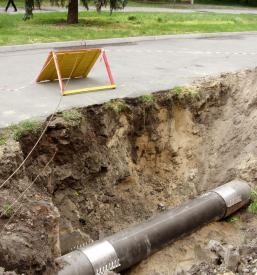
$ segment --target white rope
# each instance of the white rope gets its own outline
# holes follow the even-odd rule
[[[31,155],[41,140],[52,120],[60,105],[62,100],[62,96],[61,96],[57,105],[48,122],[43,130],[40,135],[38,139],[28,154],[18,167],[15,170],[0,186],[0,189],[4,187],[9,180],[20,170],[27,160]]]
[[[57,152],[57,149],[51,158],[41,171],[35,178],[20,195],[14,202],[5,209],[4,210],[0,216],[1,219],[8,211],[12,209],[14,205],[18,203],[23,197],[26,193],[33,185],[39,177],[45,170],[47,168],[54,158]],[[1,189],[5,183],[20,169],[28,158],[32,153],[41,139],[45,132],[55,113],[53,113],[48,123],[42,132],[39,138],[27,156],[18,168],[13,172],[11,176],[9,176],[7,180],[0,186]],[[22,203],[14,212],[11,216],[8,221],[3,227],[0,233],[0,235],[1,235],[6,227],[13,219],[16,214],[22,206]],[[77,57],[72,70],[66,83],[65,88],[67,88],[69,82],[77,64],[78,59],[78,55]],[[62,98],[62,95],[60,99],[56,108],[56,112],[61,102]]]
[[[14,202],[5,209],[4,210],[0,216],[1,219],[8,211],[10,211],[13,207],[13,206],[17,204],[22,198],[26,193],[32,186],[41,175],[42,175],[46,168],[47,168],[54,158],[57,152],[57,150],[56,150],[51,158],[40,172],[35,178],[32,182],[32,183],[27,186],[27,187]],[[1,235],[1,234],[9,223],[13,220],[13,218],[21,207],[22,207],[22,203],[13,213],[6,224],[3,227],[0,233],[0,237]]]
[[[27,160],[31,155],[41,140],[49,126],[52,121],[53,118],[59,108],[62,101],[63,95],[61,95],[57,105],[56,106],[45,127],[41,133],[38,139],[28,154],[22,162],[8,178],[0,185],[0,189],[4,187],[9,180],[21,169]],[[78,55],[76,58],[76,62],[75,62],[72,70],[67,81],[64,89],[66,89],[69,83],[71,77],[74,71],[77,64],[78,59]],[[47,64],[43,67],[43,69],[48,65],[50,61],[53,57],[51,57],[51,58]]]

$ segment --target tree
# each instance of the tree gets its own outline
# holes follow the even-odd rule
[[[106,7],[109,3],[110,7],[110,13],[117,9],[121,9],[125,7],[127,3],[127,0],[95,0],[96,9],[99,13],[101,11],[102,7]],[[66,0],[68,1],[67,6],[68,10],[67,21],[68,24],[74,24],[78,23],[78,0]],[[24,18],[22,19],[27,20],[33,18],[34,0],[25,0],[25,11]],[[65,0],[51,0],[51,4],[56,4],[58,7],[60,3],[62,5],[60,6],[65,6]],[[84,6],[88,11],[88,0],[82,0]],[[41,1],[43,0],[35,0],[37,5],[40,7]]]
[[[25,13],[23,19],[26,20],[27,20],[33,17],[33,11],[34,1],[32,0],[25,0]]]
[[[78,23],[78,0],[69,0],[68,6],[68,10],[67,23],[70,24],[74,24]]]

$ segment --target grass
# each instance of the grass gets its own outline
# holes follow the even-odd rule
[[[15,125],[13,125],[9,127],[12,132],[13,137],[16,141],[20,140],[20,138],[27,134],[32,133],[32,134],[36,134],[41,128],[41,122],[32,120],[27,120]]]
[[[7,133],[6,129],[4,130],[2,130],[0,134],[0,146],[5,145],[7,143],[9,136]]]
[[[3,205],[2,214],[4,217],[9,218],[11,217],[14,211],[11,204],[9,203],[7,203]]]
[[[62,114],[63,119],[67,122],[73,126],[75,126],[79,125],[81,120],[82,116],[81,112],[75,109],[70,109],[72,110],[63,111]]]
[[[255,191],[254,189],[251,193],[251,202],[249,206],[248,207],[248,212],[253,213],[251,214],[256,214],[257,212],[257,193],[256,189],[257,189],[255,186]]]
[[[226,221],[229,223],[234,223],[238,221],[240,221],[240,217],[236,216],[231,216],[227,218],[226,217]]]
[[[66,12],[57,12],[55,13],[47,13],[35,14],[33,19],[26,22],[22,20],[22,14],[14,14],[16,15],[4,14],[0,14],[0,45],[10,45],[31,43],[44,42],[61,41],[95,39],[117,37],[137,36],[146,35],[159,35],[185,33],[239,31],[253,31],[257,30],[257,15],[243,15],[204,13],[194,13],[190,14],[174,13],[145,13],[141,12],[127,13],[117,12],[110,16],[108,12],[103,12],[99,14],[95,12],[81,12],[79,16],[80,20],[78,25],[66,25]]]
[[[153,94],[146,94],[148,95],[144,95],[139,97],[139,101],[146,104],[150,104],[154,102],[155,99]]]
[[[122,100],[111,100],[107,102],[104,105],[105,108],[113,111],[116,113],[121,113],[125,111],[128,107],[126,103]]]
[[[176,94],[180,94],[184,93],[186,89],[185,88],[185,87],[180,86],[176,86],[172,88],[171,91],[172,93]]]
[[[191,86],[177,86],[173,87],[170,91],[171,93],[179,95],[180,94],[189,94],[193,96],[198,94],[199,91],[198,91],[197,87]]]
[[[0,135],[0,146],[3,145],[5,145],[7,141],[7,137],[5,136]]]
[[[9,138],[13,138],[14,140],[19,141],[21,137],[22,137],[25,135],[30,133],[35,134],[41,129],[42,123],[38,121],[32,120],[27,120],[18,124],[9,126],[9,127],[2,129],[0,133],[0,146],[6,144]]]

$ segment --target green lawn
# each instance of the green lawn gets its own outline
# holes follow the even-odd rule
[[[241,31],[257,31],[257,15],[241,15],[205,13],[182,14],[176,13],[141,13],[143,12],[129,13],[115,12],[111,17],[108,12],[102,12],[100,15],[95,12],[81,12],[79,16],[80,24],[68,26],[65,22],[66,18],[66,13],[55,12],[57,13],[43,13],[34,15],[34,19],[24,22],[21,14],[10,15],[6,14],[0,14],[0,45],[9,45],[29,43],[57,41],[79,40],[105,38],[147,35],[175,34],[182,33],[210,32]]]

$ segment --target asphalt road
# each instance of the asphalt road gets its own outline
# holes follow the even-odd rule
[[[108,55],[114,78],[119,88],[113,90],[82,94],[63,97],[61,104],[61,109],[66,109],[75,106],[85,106],[104,102],[113,98],[133,97],[164,89],[168,89],[176,85],[183,85],[207,75],[214,75],[224,72],[256,67],[257,61],[257,33],[247,34],[237,34],[219,35],[202,37],[191,35],[178,37],[171,39],[132,43],[123,45],[109,46],[105,48]],[[48,115],[53,112],[60,98],[58,82],[37,84],[34,80],[41,69],[49,49],[20,51],[0,53],[0,128],[16,122],[33,117],[39,117]],[[67,83],[66,89],[105,84],[108,79],[102,61],[99,61],[87,80],[72,80]]]

